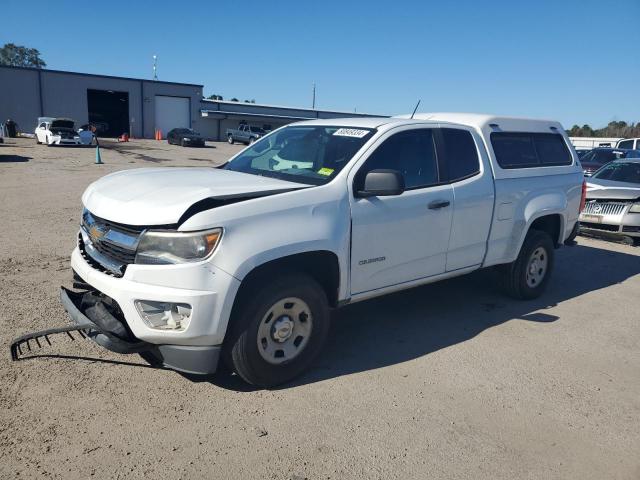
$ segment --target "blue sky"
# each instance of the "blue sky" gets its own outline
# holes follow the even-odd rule
[[[612,120],[640,121],[640,0],[582,1],[371,1],[304,1],[250,0],[219,2],[164,1],[92,2],[3,0],[1,11],[0,45],[9,42],[39,48],[49,68],[103,74],[150,78],[153,53],[158,55],[158,73],[161,80],[203,84],[205,94],[222,94],[224,98],[255,99],[259,103],[310,107],[312,83],[316,84],[318,108],[386,114],[410,113],[418,98],[422,100],[421,111],[471,111],[559,119],[567,128],[576,123],[600,127]]]

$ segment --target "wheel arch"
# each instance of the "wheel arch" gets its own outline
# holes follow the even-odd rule
[[[288,255],[268,260],[254,267],[242,278],[239,290],[234,301],[234,309],[240,301],[243,295],[253,285],[262,281],[268,281],[269,277],[282,272],[303,272],[315,279],[325,291],[330,306],[334,307],[338,304],[340,284],[340,268],[338,256],[334,252],[327,250],[313,250]]]

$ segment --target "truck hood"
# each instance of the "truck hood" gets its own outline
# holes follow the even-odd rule
[[[91,184],[82,196],[83,205],[94,215],[113,222],[129,225],[144,226],[177,224],[187,210],[198,202],[210,199],[248,199],[308,187],[309,185],[215,168],[147,168],[121,171],[106,176]]]
[[[601,180],[593,178],[588,180],[587,187],[587,199],[607,199],[630,200],[634,200],[640,198],[640,185],[630,183],[606,180]]]

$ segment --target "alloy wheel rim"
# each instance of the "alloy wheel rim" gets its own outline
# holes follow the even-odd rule
[[[263,317],[258,328],[257,343],[258,350],[262,358],[270,364],[279,365],[291,361],[300,355],[308,343],[313,327],[313,320],[309,306],[301,299],[294,297],[288,297],[278,301],[271,306]]]

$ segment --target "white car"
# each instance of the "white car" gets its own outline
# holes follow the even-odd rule
[[[221,357],[247,382],[265,387],[285,382],[304,371],[319,353],[327,335],[331,308],[495,266],[505,278],[506,291],[516,298],[531,299],[542,294],[552,272],[555,250],[570,236],[587,193],[579,161],[562,126],[558,122],[467,114],[420,114],[410,118],[350,118],[315,120],[288,125],[265,136],[218,168],[164,168],[128,170],[110,174],[90,185],[82,196],[83,210],[77,244],[71,258],[75,291],[62,289],[61,301],[78,329],[89,329],[91,339],[118,353],[143,353],[147,360],[190,374],[213,374]]]
[[[44,117],[39,119],[39,123],[35,130],[36,141],[38,144],[55,145],[82,145],[82,140],[74,128],[75,123],[72,119],[58,118],[50,118]]]

